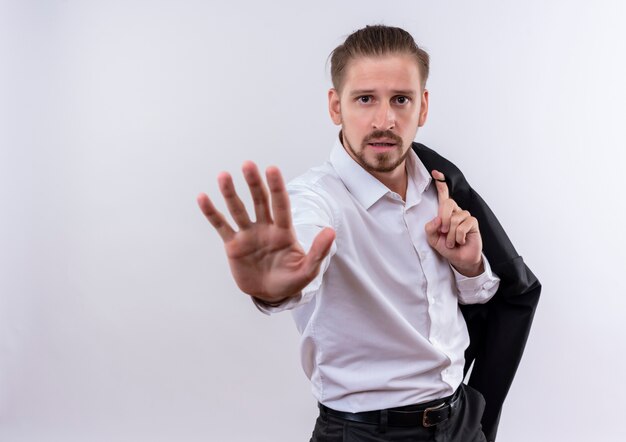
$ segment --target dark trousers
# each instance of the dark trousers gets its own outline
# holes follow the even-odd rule
[[[484,410],[485,400],[479,392],[467,385],[461,384],[460,398],[461,404],[449,419],[433,427],[425,427],[418,425],[411,427],[396,427],[388,426],[382,429],[380,425],[362,423],[345,420],[321,411],[316,423],[310,442],[429,442],[487,442],[481,427],[481,418]]]

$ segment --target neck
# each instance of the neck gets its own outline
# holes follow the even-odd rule
[[[405,202],[406,200],[406,194],[408,182],[408,175],[406,169],[406,159],[396,168],[390,172],[381,172],[367,171],[373,176],[386,186],[390,190],[400,195]]]

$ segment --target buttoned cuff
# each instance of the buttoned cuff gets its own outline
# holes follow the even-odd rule
[[[482,255],[484,269],[483,273],[474,277],[468,277],[461,274],[451,265],[450,266],[454,274],[455,279],[458,292],[459,303],[466,304],[485,303],[491,299],[496,292],[500,282],[500,278],[492,272],[491,268],[487,259],[483,253]]]

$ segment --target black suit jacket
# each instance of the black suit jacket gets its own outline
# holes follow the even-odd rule
[[[471,342],[465,354],[465,372],[474,364],[468,384],[483,394],[486,400],[486,406],[482,420],[483,430],[489,442],[494,441],[503,404],[522,356],[541,291],[541,284],[519,256],[496,217],[484,201],[470,186],[461,172],[455,165],[421,143],[413,143],[412,147],[429,172],[435,169],[445,174],[451,196],[461,208],[467,210],[478,220],[483,242],[483,252],[487,258],[493,271],[501,280],[498,290],[492,299],[485,304],[460,306],[467,324]]]

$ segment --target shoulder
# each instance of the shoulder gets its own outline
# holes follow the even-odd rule
[[[330,162],[326,162],[321,165],[312,168],[289,181],[286,187],[290,197],[306,196],[317,197],[323,199],[329,202],[335,201],[340,193],[345,190],[345,186]]]
[[[343,184],[330,163],[326,163],[312,168],[289,181],[286,186],[289,196],[291,204],[292,212],[295,218],[308,219],[307,213],[321,215],[330,223],[337,219],[339,209],[337,200],[337,196],[343,186]]]
[[[433,170],[437,170],[443,173],[446,177],[451,193],[466,193],[470,191],[470,187],[465,177],[459,168],[452,162],[434,150],[421,143],[413,142],[412,144],[412,148],[429,172]]]
[[[287,185],[288,189],[294,188],[322,188],[331,187],[336,181],[340,181],[339,177],[329,161],[328,161],[318,166],[312,167],[302,174],[289,181]]]

